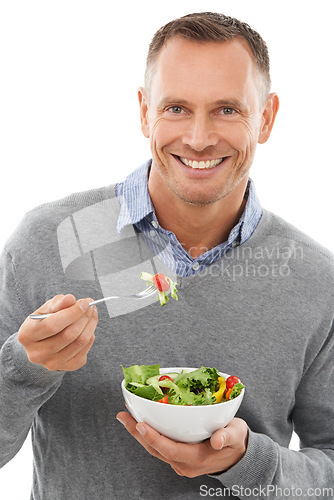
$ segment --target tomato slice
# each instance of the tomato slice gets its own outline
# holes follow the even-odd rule
[[[166,375],[162,375],[159,379],[159,383],[160,382],[164,380],[168,380],[173,382],[173,380],[170,376]],[[159,384],[161,388],[167,388],[169,387]]]
[[[236,383],[241,383],[241,381],[238,377],[234,376],[231,376],[226,379],[226,388],[231,390]]]
[[[169,404],[168,396],[167,395],[165,396],[160,400],[158,402],[166,404]]]
[[[159,274],[154,275],[153,280],[152,278],[153,283],[159,291],[163,292],[169,290],[170,286],[169,282],[165,275],[161,273],[157,273]]]
[[[159,379],[159,382],[167,379],[168,380],[173,381],[173,380],[170,376],[166,375],[162,375]]]

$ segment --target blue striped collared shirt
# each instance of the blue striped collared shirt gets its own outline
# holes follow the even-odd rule
[[[116,185],[116,193],[121,205],[117,226],[119,234],[126,225],[133,224],[144,236],[146,242],[156,255],[163,261],[165,265],[177,275],[183,277],[192,275],[210,265],[223,256],[226,251],[246,241],[253,233],[262,215],[262,208],[255,192],[253,181],[249,180],[246,192],[247,200],[245,209],[238,223],[234,226],[229,235],[228,240],[207,251],[194,260],[177,239],[174,233],[166,230],[159,225],[149,193],[147,184],[148,178],[148,172],[151,164],[150,160],[130,174],[124,181]]]

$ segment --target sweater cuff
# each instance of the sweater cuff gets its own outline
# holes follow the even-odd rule
[[[25,383],[29,382],[34,385],[43,386],[49,386],[61,380],[66,372],[64,371],[50,371],[41,365],[30,362],[24,347],[18,340],[18,334],[16,333],[7,339],[0,352],[0,364],[2,373],[4,378],[17,382],[24,381]]]
[[[261,484],[271,484],[277,468],[278,460],[278,445],[272,439],[265,435],[253,432],[249,428],[249,433],[248,444],[246,452],[242,459],[229,469],[221,474],[217,475],[211,476],[219,480],[230,490],[236,487],[252,488]]]

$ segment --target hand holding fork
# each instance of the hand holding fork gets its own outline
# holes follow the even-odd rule
[[[18,340],[24,346],[29,360],[33,363],[39,364],[51,371],[73,371],[79,369],[86,363],[88,353],[92,346],[95,339],[95,331],[98,320],[97,308],[95,304],[118,297],[114,296],[93,301],[92,299],[81,299],[77,301],[73,295],[58,295],[48,301],[32,315],[25,320],[18,333]],[[142,299],[148,297],[156,292],[155,287],[149,287],[144,291],[126,298]],[[38,319],[42,321],[31,321]]]

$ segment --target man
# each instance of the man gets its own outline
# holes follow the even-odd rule
[[[299,231],[261,207],[249,175],[257,144],[268,141],[278,109],[278,96],[270,91],[269,61],[266,47],[259,35],[242,22],[218,14],[202,13],[179,18],[159,30],[150,45],[144,89],[139,90],[142,131],[151,143],[152,159],[118,185],[74,195],[31,211],[7,245],[2,257],[0,421],[1,461],[3,465],[16,454],[32,426],[34,457],[33,499],[105,499],[154,498],[189,499],[211,496],[250,498],[293,498],[294,490],[312,498],[318,488],[332,498],[334,467],[333,312],[333,256]],[[160,363],[164,366],[214,366],[229,373],[236,373],[246,385],[246,394],[237,417],[224,429],[218,429],[208,441],[194,445],[175,443],[119,409],[123,403],[119,385],[122,378],[120,365]],[[139,302],[118,300],[90,309],[88,297],[133,293],[143,288],[138,279],[141,270],[165,273],[179,282],[179,301],[161,308],[154,298]],[[301,439],[301,452],[287,449],[293,427]],[[31,311],[56,313],[39,322],[26,318]]]

